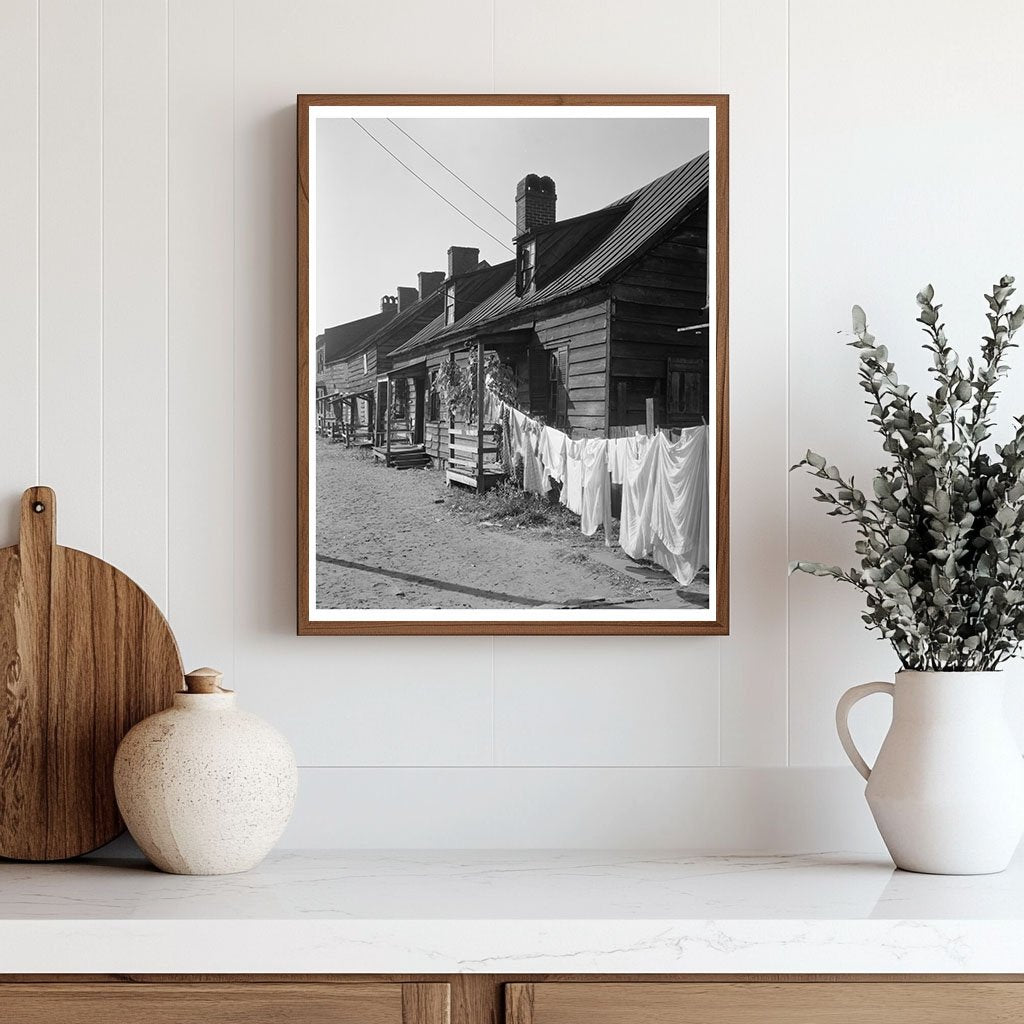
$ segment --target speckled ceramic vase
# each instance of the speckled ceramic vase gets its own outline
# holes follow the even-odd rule
[[[199,669],[185,676],[187,690],[175,694],[172,707],[138,723],[122,740],[114,764],[114,785],[119,809],[134,839],[153,864],[166,873],[212,875],[246,871],[262,861],[280,837],[292,813],[297,787],[297,770],[294,756],[285,738],[259,717],[237,710],[235,692],[220,687],[221,673],[213,669]]]

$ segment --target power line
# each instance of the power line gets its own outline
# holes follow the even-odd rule
[[[458,181],[475,195],[496,213],[515,227],[515,222],[488,200],[442,161],[438,158],[407,132],[391,118],[386,118],[393,126],[429,157],[442,167]]]
[[[509,245],[487,230],[456,206],[397,156],[383,143],[378,139],[356,119],[352,118],[353,122],[372,140],[397,162],[447,205],[486,235],[511,252],[513,251]]]

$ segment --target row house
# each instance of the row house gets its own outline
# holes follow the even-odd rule
[[[495,351],[515,378],[519,405],[524,411],[577,437],[604,436],[645,423],[652,410],[658,427],[684,427],[706,422],[709,410],[710,350],[708,303],[708,154],[703,154],[601,209],[561,221],[556,218],[556,187],[551,178],[529,174],[517,185],[515,257],[484,284],[494,290],[481,297],[471,274],[448,274],[440,289],[443,300],[435,317],[391,353],[391,366],[381,378],[387,391],[431,394],[431,384],[444,360],[467,361],[474,350],[482,377],[485,351]],[[434,463],[448,464],[450,478],[482,488],[501,474],[484,407],[482,379],[477,388],[481,398],[477,424],[459,424],[430,399],[416,406],[411,438]]]

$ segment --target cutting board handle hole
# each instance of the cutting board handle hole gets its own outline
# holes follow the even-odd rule
[[[35,501],[32,505],[32,509],[35,513],[39,514],[45,511],[46,507],[44,503],[40,501]]]

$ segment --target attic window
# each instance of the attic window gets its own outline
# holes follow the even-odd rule
[[[516,289],[517,295],[522,296],[532,290],[535,282],[535,242],[531,241],[520,245],[517,251],[516,276]]]
[[[453,283],[449,283],[446,289],[445,296],[445,324],[448,325],[455,323],[455,287]]]
[[[363,353],[363,358],[362,356],[363,364],[363,372],[364,374],[368,373],[368,362],[367,353]]]

